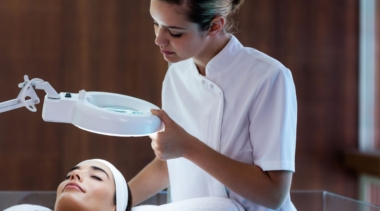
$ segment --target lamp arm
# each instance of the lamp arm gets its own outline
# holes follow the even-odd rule
[[[2,113],[7,111],[16,109],[21,107],[25,107],[29,110],[33,112],[37,111],[34,105],[39,103],[40,101],[33,87],[37,88],[35,89],[40,89],[45,90],[46,93],[48,98],[53,99],[60,99],[60,96],[51,85],[47,82],[37,78],[30,80],[29,79],[27,75],[25,75],[24,78],[24,82],[18,85],[21,90],[17,98],[15,99],[0,103],[0,113]],[[26,97],[30,97],[30,99],[26,100],[25,99]]]
[[[35,88],[37,89],[44,90],[46,93],[48,98],[53,99],[60,99],[60,96],[56,91],[49,83],[50,82],[42,81],[44,82],[39,82],[35,84]]]

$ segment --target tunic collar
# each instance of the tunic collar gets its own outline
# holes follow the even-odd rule
[[[228,69],[229,65],[234,61],[237,56],[239,51],[244,47],[238,40],[235,36],[231,35],[231,38],[227,45],[214,57],[212,58],[206,66],[206,77],[216,74],[221,73]]]

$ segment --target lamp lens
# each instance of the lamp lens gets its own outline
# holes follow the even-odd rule
[[[134,114],[143,114],[143,112],[132,109],[127,107],[119,106],[103,106],[105,107],[100,107],[102,108],[110,111],[119,113]]]

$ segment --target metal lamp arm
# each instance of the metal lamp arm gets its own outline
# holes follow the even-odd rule
[[[33,87],[37,88],[35,89],[40,89],[45,90],[46,93],[48,98],[55,99],[60,99],[60,96],[55,90],[48,82],[44,81],[41,79],[35,79],[29,80],[28,76],[26,74],[24,77],[24,82],[18,85],[21,90],[17,98],[15,99],[0,103],[0,113],[2,113],[7,111],[16,109],[21,107],[25,107],[29,110],[33,112],[37,111],[34,105],[38,104],[40,101]],[[25,97],[29,97],[31,99],[26,100]]]

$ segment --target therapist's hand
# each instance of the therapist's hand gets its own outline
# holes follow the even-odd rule
[[[182,157],[190,150],[190,145],[194,137],[188,133],[180,126],[170,118],[164,110],[159,110],[151,109],[152,114],[158,116],[164,124],[165,126],[164,130],[160,132],[150,135],[152,141],[151,145],[156,155],[159,159],[164,160],[172,159]]]

